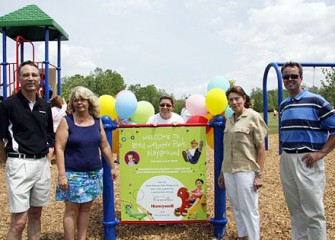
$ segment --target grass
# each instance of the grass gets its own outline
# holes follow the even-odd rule
[[[268,115],[268,132],[269,136],[271,134],[278,134],[278,113],[276,117],[273,117],[273,113],[271,112],[269,112]],[[260,114],[263,116],[263,113]]]

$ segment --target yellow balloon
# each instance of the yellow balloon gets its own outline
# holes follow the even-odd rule
[[[212,114],[213,115],[217,115],[223,113],[226,108],[228,104],[228,101],[225,92],[220,88],[212,88],[208,93],[206,97],[206,105],[208,112]]]
[[[112,120],[116,120],[118,118],[117,113],[115,107],[115,102],[116,102],[115,98],[109,95],[103,95],[99,97],[100,109],[100,116],[104,116],[106,115],[110,117],[111,117]]]
[[[214,149],[214,128],[209,128],[211,129],[207,132],[206,136],[207,144],[209,146],[213,149]]]

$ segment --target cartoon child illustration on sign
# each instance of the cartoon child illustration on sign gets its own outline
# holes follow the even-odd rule
[[[150,216],[150,213],[148,212],[136,212],[133,210],[133,206],[131,204],[127,204],[126,206],[125,204],[126,213],[129,217],[134,218],[140,221],[144,218],[148,216],[148,213]]]
[[[125,157],[125,160],[128,166],[135,166],[137,165],[139,161],[139,157],[137,153],[133,151],[131,151],[127,153]]]
[[[198,161],[201,155],[201,153],[203,146],[203,140],[200,141],[200,145],[194,138],[191,142],[191,148],[186,150],[182,152],[183,157],[186,162],[190,162],[192,164],[196,164]],[[199,144],[199,148],[198,146]]]
[[[177,196],[181,198],[182,202],[181,206],[177,208],[176,208],[174,212],[175,216],[186,216],[190,219],[196,219],[199,211],[201,207],[205,213],[207,212],[206,195],[204,194],[203,187],[204,181],[201,179],[196,179],[195,183],[196,187],[196,188],[192,190],[188,190],[187,188],[183,187],[180,188],[177,193]]]

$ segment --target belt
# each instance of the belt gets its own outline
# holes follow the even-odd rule
[[[298,149],[288,150],[284,149],[285,152],[288,153],[308,153],[313,152],[313,151],[306,149]]]
[[[38,159],[42,158],[46,156],[46,154],[32,154],[16,153],[8,153],[7,156],[10,157],[17,158],[21,158],[25,159],[27,158]]]

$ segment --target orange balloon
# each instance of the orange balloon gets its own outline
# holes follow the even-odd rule
[[[214,117],[211,113],[209,113],[205,116],[204,117],[208,119],[208,122],[212,122]]]
[[[206,136],[207,144],[209,146],[213,149],[214,149],[214,128],[209,128],[211,129],[207,132]]]
[[[118,130],[114,130],[112,133],[112,152],[115,154],[119,154],[119,132]]]

